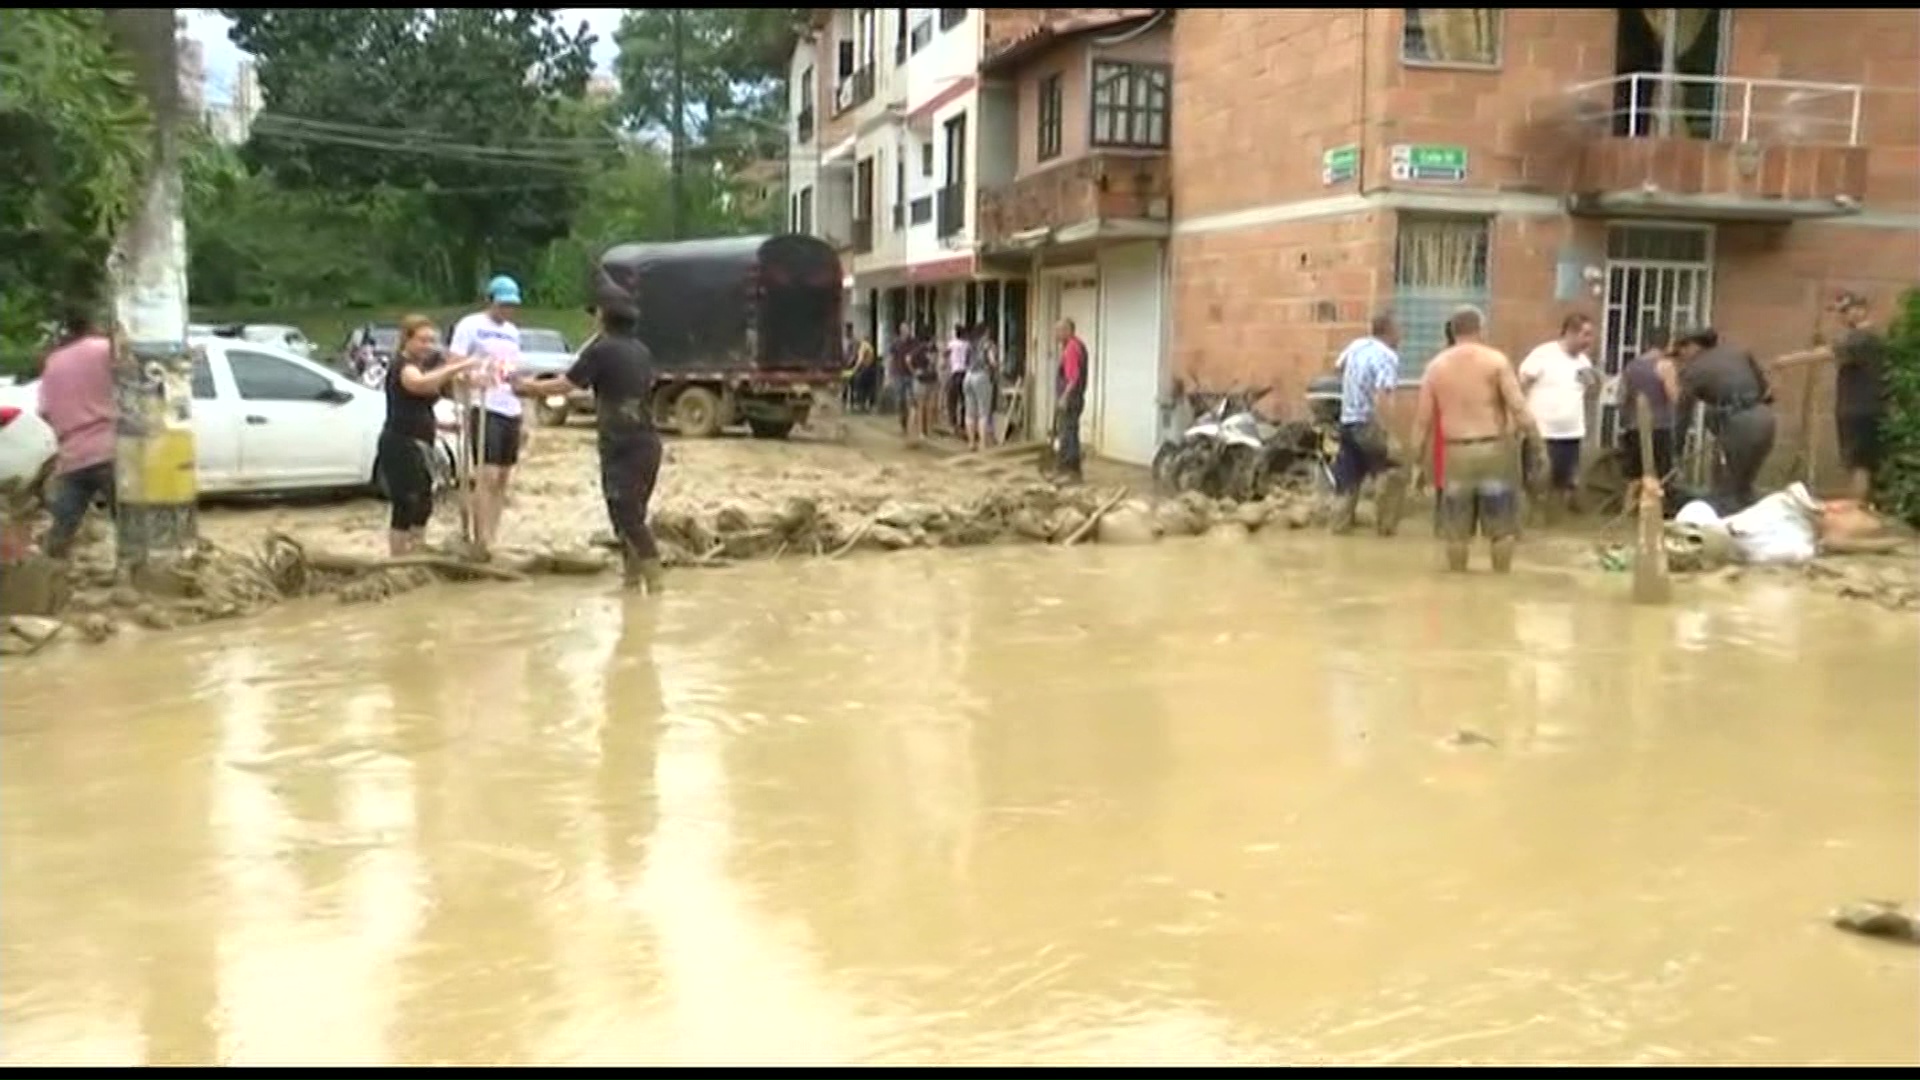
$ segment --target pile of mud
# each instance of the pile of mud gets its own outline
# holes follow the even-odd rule
[[[948,499],[891,495],[851,496],[828,501],[794,495],[777,501],[736,498],[710,503],[675,501],[658,508],[650,519],[668,566],[712,566],[732,561],[798,555],[835,557],[854,552],[1034,543],[1143,544],[1167,537],[1197,536],[1218,529],[1249,533],[1275,522],[1300,529],[1324,520],[1324,512],[1309,498],[1238,503],[1191,494],[1163,501],[1130,497],[1126,489],[1064,488],[1035,481],[996,487],[974,495]],[[595,541],[606,545],[611,539],[603,533]]]

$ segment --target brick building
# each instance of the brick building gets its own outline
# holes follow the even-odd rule
[[[1550,336],[1564,311],[1587,310],[1602,319],[1603,364],[1613,370],[1652,324],[1710,322],[1765,355],[1808,343],[1823,300],[1845,287],[1885,301],[1920,278],[1920,22],[1901,9],[1680,9],[1670,25],[1666,9],[1379,9],[1250,11],[1182,10],[1174,27],[1173,370],[1205,385],[1280,384],[1279,407],[1296,407],[1304,384],[1378,307],[1400,313],[1410,374],[1438,347],[1444,313],[1462,301],[1486,307],[1493,341],[1514,353]],[[1784,446],[1797,440],[1799,382],[1781,386]],[[1670,50],[1678,79],[1666,91],[1656,74]],[[1816,390],[1815,417],[1825,415],[1831,376]]]
[[[1653,326],[1710,322],[1765,356],[1808,343],[1827,297],[1849,288],[1884,302],[1920,279],[1920,20],[1900,9],[816,9],[813,35],[795,49],[790,211],[795,227],[835,239],[849,260],[850,311],[881,332],[904,316],[943,330],[959,317],[993,321],[1010,356],[1043,373],[1052,364],[1049,324],[1072,314],[1097,351],[1087,439],[1094,452],[1135,461],[1158,434],[1158,401],[1176,378],[1196,387],[1277,386],[1269,410],[1299,410],[1305,385],[1379,308],[1400,314],[1407,374],[1416,374],[1439,345],[1445,314],[1468,301],[1488,310],[1492,340],[1516,354],[1551,335],[1563,313],[1584,309],[1602,322],[1601,362],[1612,371]],[[1803,377],[1781,379],[1782,447],[1796,446]],[[1153,138],[1118,138],[1110,128],[1119,116],[1157,126]],[[1030,379],[1032,415],[1048,414],[1050,379]],[[1812,415],[1827,414],[1832,374],[1819,374]]]

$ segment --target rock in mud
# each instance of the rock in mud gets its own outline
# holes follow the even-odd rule
[[[1153,517],[1140,508],[1122,505],[1104,515],[1096,528],[1097,541],[1102,544],[1127,545],[1135,546],[1153,543],[1157,539]]]
[[[165,608],[149,602],[143,602],[134,608],[131,614],[135,623],[147,629],[160,630],[172,629],[178,624],[178,620],[172,612]]]
[[[1297,530],[1311,527],[1315,522],[1317,516],[1315,507],[1311,501],[1303,499],[1292,502],[1285,510],[1283,516],[1288,528]]]
[[[1062,506],[1054,512],[1049,522],[1048,538],[1051,542],[1060,543],[1077,531],[1087,520],[1087,514],[1071,506]]]
[[[914,546],[913,535],[908,531],[889,524],[875,524],[868,531],[862,543],[890,551],[904,549]]]
[[[6,617],[3,647],[7,655],[24,655],[36,652],[52,642],[66,628],[60,620],[49,617],[24,615]]]
[[[1169,537],[1188,537],[1196,535],[1202,530],[1202,526],[1190,508],[1176,500],[1159,504],[1154,510],[1153,516],[1157,527],[1161,535]]]
[[[92,643],[100,643],[113,636],[118,630],[118,624],[106,615],[98,612],[84,613],[69,621],[69,625],[85,640]]]
[[[1847,904],[1831,913],[1830,920],[1835,927],[1853,933],[1920,945],[1920,914],[1891,901],[1867,900]]]
[[[1271,515],[1272,509],[1266,502],[1257,500],[1238,505],[1233,511],[1233,518],[1249,531],[1256,531],[1267,523]]]
[[[1009,527],[1014,534],[1026,540],[1041,542],[1048,540],[1051,534],[1050,524],[1044,512],[1033,508],[1023,508],[1013,513],[1009,518]]]
[[[1205,534],[1206,539],[1215,542],[1244,542],[1250,535],[1244,525],[1232,520],[1219,521],[1210,526]]]

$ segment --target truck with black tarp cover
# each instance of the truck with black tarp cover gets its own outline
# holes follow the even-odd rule
[[[745,423],[756,437],[780,438],[807,420],[817,389],[838,387],[843,363],[841,339],[842,269],[834,249],[816,237],[779,235],[619,245],[606,250],[593,269],[592,295],[600,302],[624,299],[638,311],[639,335],[654,356],[658,375],[653,405],[657,420],[687,436],[706,437],[736,423]]]

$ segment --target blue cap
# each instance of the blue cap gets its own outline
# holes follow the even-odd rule
[[[491,279],[487,287],[487,295],[490,302],[497,304],[518,305],[522,303],[520,287],[511,276],[501,275]]]

